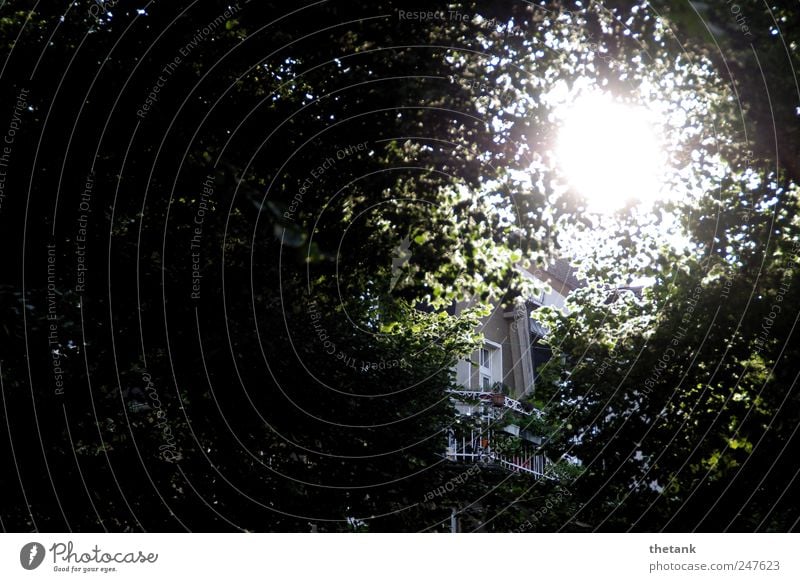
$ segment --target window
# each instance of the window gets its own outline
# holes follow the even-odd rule
[[[534,381],[538,381],[539,376],[541,372],[539,367],[543,367],[551,358],[552,354],[551,350],[548,346],[541,343],[538,340],[532,343],[531,352],[534,374]]]
[[[544,366],[552,357],[552,352],[549,346],[543,342],[544,338],[547,334],[546,328],[537,322],[532,320],[531,323],[531,353],[534,377],[536,383],[540,374],[540,367]]]
[[[481,391],[490,391],[494,383],[502,381],[502,368],[501,345],[486,340],[484,347],[478,350],[478,356],[479,369],[478,380],[478,386]]]

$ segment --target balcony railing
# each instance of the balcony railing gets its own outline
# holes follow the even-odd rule
[[[526,416],[535,416],[540,419],[542,413],[539,409],[526,410],[522,403],[514,399],[502,394],[491,392],[474,391],[452,390],[448,390],[449,393],[462,398],[474,400],[478,400],[507,408]]]
[[[499,447],[493,445],[493,431],[471,431],[468,437],[466,434],[458,435],[452,433],[448,435],[448,443],[446,455],[449,460],[456,461],[496,465],[513,472],[525,473],[538,478],[551,478],[546,472],[546,468],[549,464],[544,454],[536,454],[534,447],[524,443],[519,450],[505,452]]]

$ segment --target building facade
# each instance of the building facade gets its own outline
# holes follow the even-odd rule
[[[498,305],[482,322],[483,346],[456,365],[456,378],[459,388],[451,392],[459,418],[449,433],[446,458],[455,461],[491,463],[512,471],[527,473],[539,478],[546,475],[547,459],[542,435],[536,434],[535,425],[542,413],[526,402],[534,396],[540,367],[549,360],[551,353],[544,340],[547,331],[530,317],[532,311],[544,305],[564,309],[567,295],[581,285],[568,261],[559,259],[544,269],[522,272],[527,276],[547,285],[547,290],[517,303],[512,310]]]

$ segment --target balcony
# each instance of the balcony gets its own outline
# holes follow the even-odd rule
[[[450,391],[465,416],[474,416],[478,419],[476,427],[459,431],[451,430],[448,434],[448,442],[445,457],[452,461],[493,465],[512,472],[527,474],[537,478],[552,478],[545,472],[549,462],[541,450],[542,439],[530,434],[516,425],[503,422],[503,417],[508,410],[523,416],[541,418],[541,411],[528,409],[518,401],[500,393],[457,390]],[[467,404],[470,400],[477,404]]]
[[[526,416],[532,416],[541,417],[541,411],[536,409],[528,410],[518,401],[503,394],[493,392],[475,391],[449,390],[448,392],[453,395],[462,399],[476,400],[493,405],[493,406],[504,407]]]
[[[527,474],[537,478],[553,478],[546,474],[546,469],[549,463],[545,455],[536,453],[536,448],[527,442],[520,442],[520,449],[513,451],[505,451],[499,446],[492,445],[495,441],[493,432],[471,431],[469,435],[465,433],[460,435],[453,433],[448,434],[448,444],[445,457],[452,461],[498,466],[509,471]]]

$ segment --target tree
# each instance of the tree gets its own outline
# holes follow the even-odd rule
[[[373,17],[343,3],[293,12],[271,3],[241,9],[221,2],[147,7],[123,1],[110,8],[86,1],[73,3],[66,13],[32,12],[34,3],[16,3],[1,21],[10,49],[4,73],[25,101],[9,186],[29,193],[4,205],[3,243],[27,251],[8,262],[3,369],[10,437],[3,462],[19,465],[19,485],[11,478],[5,526],[14,529],[253,529],[284,530],[368,528],[413,529],[421,522],[409,517],[422,492],[443,481],[439,458],[450,409],[444,390],[451,386],[450,363],[472,341],[473,314],[443,320],[405,307],[423,302],[441,309],[457,298],[505,293],[517,285],[514,259],[543,257],[551,243],[541,232],[553,226],[556,215],[537,212],[546,192],[522,196],[507,172],[516,149],[508,129],[491,128],[487,120],[515,97],[509,88],[481,107],[469,76],[488,67],[495,54],[476,53],[474,35],[500,36],[479,18],[448,20],[443,27],[409,19],[398,27],[393,3],[373,5]],[[392,286],[394,249],[408,238],[412,248],[403,279]],[[434,139],[409,139],[423,126]],[[489,200],[489,181],[505,202]]]
[[[548,366],[546,396],[563,427],[552,435],[563,453],[581,458],[583,471],[575,483],[584,506],[554,528],[580,520],[599,530],[753,530],[788,531],[797,526],[796,467],[789,461],[795,453],[797,354],[793,338],[797,309],[785,302],[797,285],[798,193],[793,157],[786,154],[797,147],[794,95],[784,92],[772,105],[776,119],[768,118],[756,84],[744,79],[750,48],[733,46],[732,60],[742,112],[724,90],[713,109],[718,132],[714,152],[701,150],[699,158],[716,161],[706,166],[707,185],[699,190],[704,195],[659,205],[658,212],[676,214],[683,237],[678,243],[659,237],[655,220],[642,220],[627,213],[607,219],[607,238],[584,249],[582,268],[589,285],[570,297],[571,314],[541,313],[553,330],[551,342],[557,358]],[[759,29],[756,57],[770,63],[765,81],[770,89],[783,82],[777,73],[782,43],[793,48],[784,57],[794,60],[796,44],[790,24],[782,39]],[[763,133],[773,124],[779,127],[779,158]],[[707,38],[686,45],[713,56]],[[747,13],[751,21],[764,22],[767,8]],[[720,16],[721,4],[711,25],[733,25]],[[737,43],[728,34],[721,37],[726,49]],[[751,141],[741,141],[741,118]],[[785,10],[772,7],[782,23]]]
[[[2,490],[9,492],[1,518],[7,529],[351,531],[444,529],[453,508],[461,512],[464,528],[499,531],[544,529],[582,505],[563,462],[561,480],[531,482],[483,471],[444,496],[429,495],[464,472],[439,457],[453,414],[447,396],[454,358],[473,349],[479,308],[456,317],[446,312],[456,300],[509,301],[530,290],[517,267],[559,253],[559,232],[587,222],[580,201],[546,152],[556,132],[550,117],[561,93],[574,91],[587,78],[629,100],[650,99],[643,88],[672,83],[683,96],[701,86],[725,137],[733,134],[724,86],[704,62],[683,62],[663,22],[640,7],[592,6],[572,11],[506,2],[458,2],[429,15],[428,3],[377,2],[366,8],[335,1],[289,9],[278,3],[181,2],[148,6],[122,0],[112,7],[82,0],[53,13],[26,1],[5,7],[0,23],[8,53],[2,74],[12,90],[8,116],[20,123],[4,188],[22,194],[6,198],[0,211],[3,248],[25,250],[10,255],[3,287],[3,409],[8,425]],[[702,134],[688,132],[676,141],[672,157],[692,170],[691,151],[711,151]],[[612,303],[617,322],[655,317],[652,305],[626,298]],[[704,209],[696,228],[707,229],[713,206]],[[697,108],[687,115],[696,126],[709,111]],[[735,268],[717,246],[718,269]],[[683,186],[697,194],[704,183],[691,180]],[[642,225],[630,224],[630,247]],[[687,302],[684,282],[675,296]],[[733,214],[726,229],[735,238]]]

